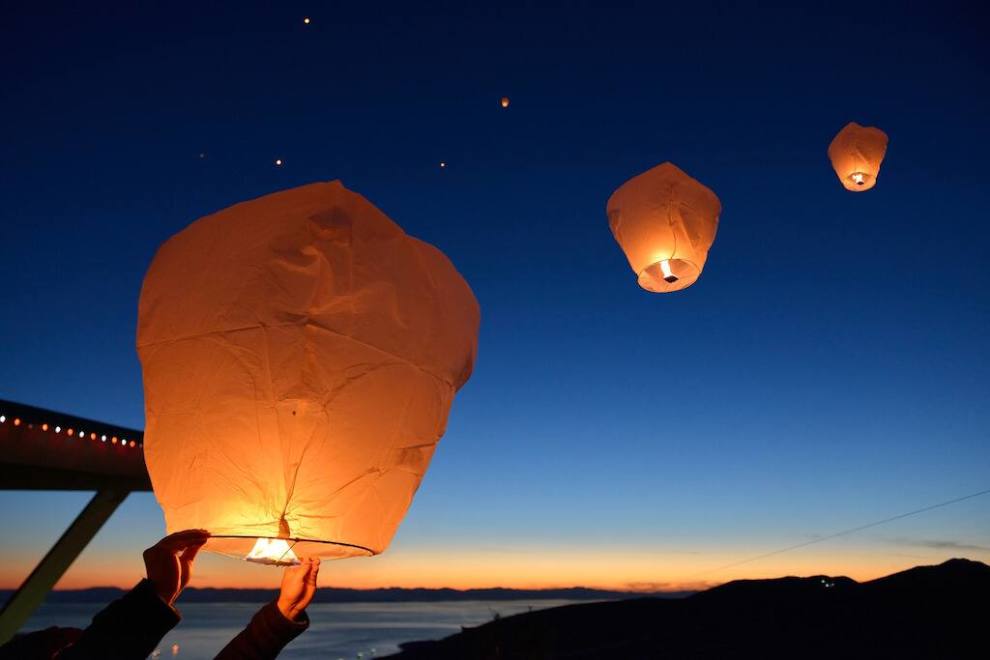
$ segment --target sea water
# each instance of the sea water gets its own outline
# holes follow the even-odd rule
[[[497,617],[573,603],[566,600],[500,601],[362,603],[314,604],[308,608],[311,623],[310,628],[289,645],[279,657],[298,660],[319,659],[365,660],[398,652],[401,642],[437,639],[459,632],[462,627],[476,626]],[[160,660],[181,660],[210,659],[246,625],[262,603],[184,603],[178,604],[184,620],[164,637],[154,657]],[[85,627],[101,606],[89,603],[43,605],[23,629],[29,631],[55,625],[65,627]]]

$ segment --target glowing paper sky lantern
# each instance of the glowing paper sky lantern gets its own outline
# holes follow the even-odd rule
[[[851,121],[835,136],[828,149],[828,154],[839,180],[847,190],[859,192],[869,190],[875,185],[881,164],[884,158],[889,138],[883,131],[874,127],[866,127]]]
[[[408,235],[366,199],[334,182],[308,185],[239,204],[195,222],[162,245],[145,278],[140,301],[137,345],[143,369],[146,404],[145,454],[155,493],[164,511],[169,533],[186,528],[205,528],[213,534],[205,549],[265,563],[292,563],[296,556],[344,557],[377,554],[388,546],[418,487],[444,429],[454,394],[470,376],[476,351],[480,309],[469,287],[441,251]]]
[[[629,180],[613,193],[606,206],[611,230],[637,276],[640,287],[653,292],[672,292],[688,287],[698,279],[704,267],[709,250],[715,238],[721,206],[715,193],[667,161]]]

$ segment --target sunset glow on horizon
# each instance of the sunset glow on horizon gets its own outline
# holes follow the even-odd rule
[[[325,586],[360,589],[395,587],[412,588],[483,588],[552,589],[577,586],[622,591],[676,591],[701,589],[735,579],[753,579],[791,575],[843,575],[860,581],[876,578],[920,564],[936,564],[958,555],[990,562],[990,547],[905,539],[902,522],[866,537],[851,536],[725,569],[720,568],[776,549],[756,540],[693,546],[683,541],[670,541],[624,547],[602,542],[593,547],[576,548],[564,543],[523,543],[516,547],[497,545],[486,548],[462,540],[440,545],[426,541],[405,541],[402,533],[391,549],[376,557],[324,561],[320,582]],[[55,588],[76,589],[104,586],[128,588],[144,575],[140,545],[125,540],[128,529],[123,517],[112,519]],[[280,580],[282,570],[201,551],[190,586],[224,588],[275,588]],[[14,589],[33,567],[48,541],[35,531],[18,540],[16,548],[7,548],[0,574],[0,588]],[[151,496],[141,494],[124,503],[124,508],[142,510],[154,504]],[[154,520],[144,520],[139,527],[146,546],[155,543]],[[80,495],[62,494],[55,509],[84,498]],[[410,531],[414,537],[420,520],[414,515]],[[48,523],[49,534],[58,527],[57,520]]]

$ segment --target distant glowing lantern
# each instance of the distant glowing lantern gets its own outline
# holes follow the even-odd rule
[[[470,376],[476,350],[480,310],[469,287],[441,251],[408,235],[365,198],[336,182],[311,184],[242,203],[195,222],[161,246],[145,278],[140,300],[137,344],[143,370],[146,408],[145,453],[155,494],[164,511],[169,532],[199,527],[212,533],[204,549],[268,564],[292,564],[300,557],[338,558],[378,554],[388,546],[418,487],[444,429],[454,394]]]
[[[828,154],[834,169],[841,183],[847,190],[859,192],[871,189],[875,184],[888,145],[888,136],[881,130],[874,127],[865,127],[853,122],[847,125],[835,136],[828,149]]]
[[[274,163],[276,167],[281,167],[283,164],[283,160],[279,158],[277,159],[275,159]]]
[[[508,108],[510,104],[510,99],[507,97],[502,97],[500,100],[500,104],[502,108]]]
[[[629,180],[613,193],[606,206],[611,230],[637,276],[640,287],[653,292],[672,292],[688,287],[700,276],[716,234],[721,207],[718,197],[710,190],[668,161]]]

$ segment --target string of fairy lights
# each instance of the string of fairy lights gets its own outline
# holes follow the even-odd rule
[[[9,423],[16,427],[23,427],[29,429],[37,429],[43,432],[55,435],[64,435],[68,437],[115,445],[122,448],[143,450],[143,441],[132,439],[121,436],[99,432],[82,428],[64,427],[60,424],[44,422],[27,421],[18,416],[9,416],[4,412],[0,412],[0,425]]]

